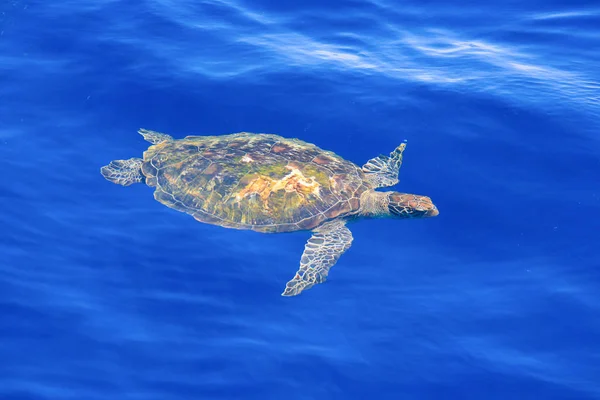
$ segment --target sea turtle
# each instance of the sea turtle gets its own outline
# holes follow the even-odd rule
[[[370,160],[361,167],[333,153],[301,140],[286,138],[272,134],[239,133],[217,136],[189,136],[178,140],[166,134],[140,128],[139,133],[152,144],[143,154],[143,158],[113,161],[101,168],[101,173],[108,181],[125,186],[142,181],[155,189],[154,198],[172,209],[190,214],[198,221],[230,228],[243,229],[272,233],[311,230],[313,234],[306,244],[297,273],[286,285],[283,296],[294,296],[318,283],[324,282],[330,269],[350,246],[353,238],[346,222],[362,217],[373,218],[380,217],[413,218],[432,217],[438,215],[438,210],[429,197],[392,191],[382,192],[374,189],[396,185],[406,143],[401,143],[389,156],[381,155]]]

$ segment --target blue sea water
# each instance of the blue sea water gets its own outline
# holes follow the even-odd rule
[[[0,399],[120,400],[239,399],[600,399],[600,190],[600,6],[593,1],[505,1],[496,2],[353,0],[287,2],[267,0],[22,1],[6,0],[0,4],[0,264]],[[136,132],[140,127],[166,132],[176,137],[249,131],[274,133],[314,143],[360,165],[408,140],[398,190],[430,196],[441,211],[437,218],[406,221],[384,219],[353,223],[354,243],[331,270],[328,281],[292,298],[279,295],[296,270],[308,232],[271,235],[204,225],[153,200],[152,189],[140,184],[124,188],[105,181],[98,169],[112,160],[139,156],[149,146]]]

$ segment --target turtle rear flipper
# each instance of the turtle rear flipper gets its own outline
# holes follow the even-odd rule
[[[141,166],[144,161],[140,158],[131,158],[127,160],[113,160],[107,165],[101,168],[101,174],[109,181],[124,186],[128,186],[132,184],[142,182],[145,180],[141,170]]]

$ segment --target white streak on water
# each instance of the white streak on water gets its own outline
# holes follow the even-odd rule
[[[230,79],[240,76],[255,78],[284,71],[321,70],[328,74],[357,74],[394,80],[421,83],[462,91],[467,90],[501,96],[511,101],[524,103],[571,104],[577,108],[585,107],[595,115],[599,115],[600,105],[598,90],[600,86],[589,58],[599,58],[592,52],[583,52],[578,60],[547,57],[544,52],[536,53],[536,48],[545,44],[502,42],[480,35],[476,37],[467,30],[459,33],[442,25],[421,25],[417,28],[409,28],[391,20],[390,16],[409,18],[419,14],[413,9],[399,9],[383,1],[370,1],[377,6],[376,11],[357,11],[354,17],[369,29],[353,30],[332,27],[343,21],[337,14],[305,10],[297,15],[261,11],[243,3],[218,0],[179,4],[175,7],[171,1],[157,0],[152,3],[156,13],[200,35],[208,35],[223,45],[207,47],[199,41],[194,51],[191,45],[179,45],[171,40],[162,45],[134,40],[135,35],[125,34],[119,37],[127,37],[130,45],[145,47],[152,57],[165,59],[172,67],[188,73],[196,73],[218,79]],[[531,14],[529,20],[521,18],[511,29],[537,32],[538,28],[526,27],[527,23],[538,20],[573,18],[597,16],[598,9],[550,13]],[[310,30],[310,23],[316,18],[332,23],[319,23],[319,30]],[[215,9],[232,15],[227,18],[215,18],[212,14]],[[557,33],[567,38],[575,33],[566,29]],[[306,28],[298,29],[301,21],[307,21]],[[430,11],[443,17],[443,11]],[[330,24],[331,29],[322,29]]]

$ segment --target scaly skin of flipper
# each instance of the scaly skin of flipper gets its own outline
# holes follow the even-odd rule
[[[399,181],[398,177],[403,158],[403,153],[407,143],[403,143],[399,146],[387,156],[381,155],[370,160],[361,167],[365,175],[366,180],[375,188],[386,187],[396,185]]]
[[[173,140],[172,136],[162,133],[141,128],[138,131],[139,134],[142,135],[145,140],[153,144],[158,144],[167,141]]]
[[[313,230],[313,235],[307,242],[303,254],[301,258],[300,267],[293,279],[287,282],[285,289],[281,296],[295,296],[316,284],[324,282],[328,275],[330,269],[337,261],[342,254],[350,248],[353,238],[350,230],[347,228],[345,220],[340,219],[327,222],[321,226]]]
[[[123,186],[127,186],[144,181],[144,177],[142,174],[141,168],[143,160],[139,158],[132,158],[125,160],[113,160],[107,165],[101,168],[101,174],[109,181]]]

